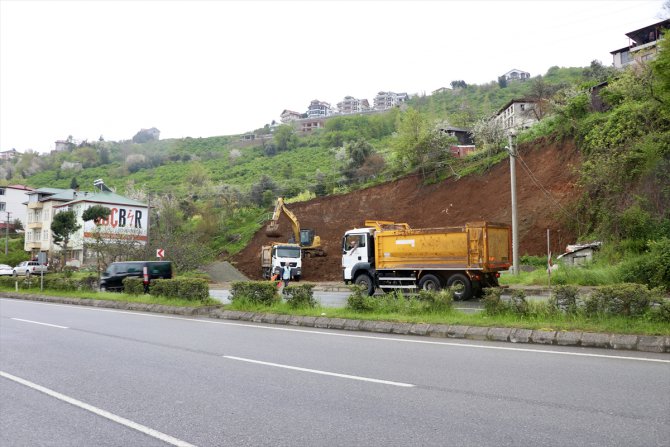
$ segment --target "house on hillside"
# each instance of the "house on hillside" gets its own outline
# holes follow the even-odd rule
[[[370,110],[370,106],[367,99],[358,99],[351,96],[346,96],[343,100],[337,104],[337,109],[340,114],[351,114],[364,112]]]
[[[311,101],[310,105],[308,106],[307,117],[310,118],[322,118],[331,115],[331,106],[329,103],[321,101],[315,99]]]
[[[513,69],[502,75],[505,79],[507,81],[524,81],[530,78],[530,73],[521,70],[515,69]]]
[[[506,104],[494,115],[493,120],[496,120],[504,130],[521,130],[529,128],[540,120],[536,109],[538,106],[536,101],[528,99],[513,99]]]
[[[18,156],[22,154],[15,149],[12,149],[4,151],[0,151],[0,160],[9,160]]]
[[[409,98],[409,95],[406,93],[402,93],[386,92],[378,92],[373,101],[375,111],[376,110],[386,110],[398,106],[402,103],[406,102]]]
[[[639,62],[654,59],[658,51],[657,43],[662,36],[662,31],[670,29],[670,18],[625,34],[629,39],[629,45],[619,49],[610,52],[613,57],[613,67],[621,69],[635,62]]]
[[[433,91],[432,90],[432,95],[441,94],[441,93],[445,93],[452,90],[451,88],[445,87],[441,87],[437,89]]]
[[[307,118],[305,119],[301,119],[296,122],[299,131],[303,133],[308,133],[318,129],[324,128],[326,118]]]
[[[302,118],[302,114],[301,114],[297,112],[285,109],[281,114],[280,117],[280,121],[285,124],[294,121],[298,120]]]

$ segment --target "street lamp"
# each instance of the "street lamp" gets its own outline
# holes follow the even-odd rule
[[[512,238],[513,258],[512,273],[516,276],[519,272],[519,253],[517,208],[516,183],[516,171],[515,162],[517,154],[515,144],[516,130],[512,127],[508,133],[508,149],[510,156],[511,195],[512,215]]]

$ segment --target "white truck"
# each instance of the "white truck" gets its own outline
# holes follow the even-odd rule
[[[261,265],[263,278],[270,279],[275,271],[280,268],[291,267],[291,280],[300,281],[302,270],[302,250],[300,244],[286,243],[274,243],[271,245],[262,246],[261,251]]]

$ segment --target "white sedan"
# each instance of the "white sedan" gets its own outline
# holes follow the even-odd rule
[[[0,276],[9,276],[13,275],[13,267],[5,264],[0,264]]]

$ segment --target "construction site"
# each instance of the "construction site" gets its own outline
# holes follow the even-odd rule
[[[468,222],[483,221],[512,224],[510,164],[508,159],[490,168],[486,173],[458,178],[452,177],[438,183],[424,184],[421,175],[411,175],[395,181],[341,195],[334,195],[288,205],[299,220],[302,227],[312,229],[320,237],[321,247],[327,256],[306,257],[303,261],[302,280],[316,282],[341,280],[342,237],[347,230],[363,226],[366,220],[381,220],[407,223],[413,228],[433,228],[463,225]],[[561,254],[567,245],[575,242],[576,236],[567,223],[574,219],[569,210],[580,194],[577,183],[581,157],[572,140],[559,143],[520,145],[516,165],[516,179],[519,246],[520,255],[547,255],[547,230],[550,230],[550,249],[555,254]],[[277,220],[279,239],[268,237],[264,228],[259,229],[245,248],[231,259],[233,265],[250,279],[261,279],[260,255],[262,246],[278,241],[287,242],[293,234],[289,218],[283,215]]]

